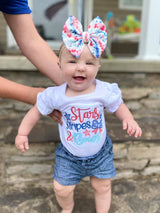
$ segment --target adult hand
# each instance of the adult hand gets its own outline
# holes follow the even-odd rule
[[[55,110],[50,114],[48,115],[60,124],[62,125],[62,115],[60,111],[56,110]]]

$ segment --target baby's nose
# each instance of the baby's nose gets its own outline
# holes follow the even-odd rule
[[[85,69],[85,65],[81,63],[77,64],[77,70],[80,71],[84,71]]]

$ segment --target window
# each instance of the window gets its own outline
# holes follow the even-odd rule
[[[120,9],[135,10],[141,10],[142,8],[142,4],[143,0],[119,0],[118,4],[119,2],[119,7]]]
[[[61,38],[62,30],[64,23],[68,16],[68,4],[67,0],[41,0],[33,0],[32,3],[32,14],[33,20],[37,29],[40,34],[48,43],[53,49],[59,49],[60,44],[61,42]]]
[[[39,33],[47,42],[52,49],[57,50],[58,50],[62,42],[62,29],[65,22],[69,15],[73,15],[78,19],[81,21],[82,25],[84,25],[85,30],[88,25],[88,24],[92,19],[93,0],[28,0],[30,8],[31,8],[32,12],[31,14],[35,25]],[[7,31],[8,43],[8,47],[13,47],[17,46],[15,41],[12,35],[11,34],[10,30]]]

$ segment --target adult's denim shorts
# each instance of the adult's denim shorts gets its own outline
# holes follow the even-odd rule
[[[116,174],[116,170],[113,164],[113,157],[112,142],[108,135],[108,133],[104,144],[100,151],[92,156],[86,157],[79,157],[75,156],[72,154],[60,143],[57,147],[55,154],[55,164],[53,177],[56,181],[62,185],[74,185],[80,182],[82,178],[83,178],[87,176],[93,176],[100,179],[108,179],[113,178]]]

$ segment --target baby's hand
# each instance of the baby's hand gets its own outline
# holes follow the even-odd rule
[[[134,119],[127,119],[123,120],[123,130],[127,130],[127,134],[128,132],[129,136],[133,136],[131,135],[135,134],[134,137],[136,138],[141,136],[142,135],[142,131],[138,124],[137,123]]]
[[[22,151],[24,154],[25,152],[25,151],[29,149],[28,138],[27,136],[19,135],[17,135],[15,140],[15,144],[17,148],[18,149]]]

